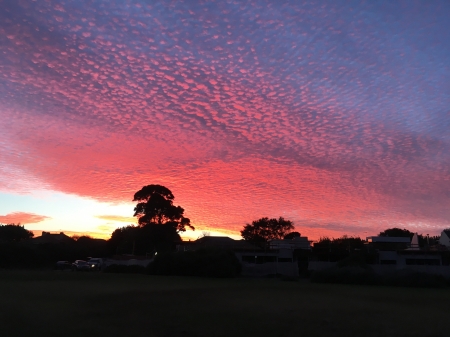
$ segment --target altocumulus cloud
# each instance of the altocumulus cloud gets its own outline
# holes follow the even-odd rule
[[[2,112],[0,140],[1,171],[7,179],[0,178],[0,187],[20,193],[39,184],[56,190],[113,202],[129,201],[134,192],[146,183],[160,183],[170,188],[195,225],[217,224],[218,229],[238,231],[245,223],[263,216],[294,214],[297,224],[320,224],[331,230],[345,230],[356,233],[385,224],[401,226],[424,223],[437,227],[450,225],[450,155],[449,150],[450,60],[450,3],[442,1],[402,6],[401,2],[382,1],[352,4],[332,1],[323,4],[242,1],[235,3],[149,1],[115,2],[101,0],[90,3],[51,0],[31,2],[3,1],[0,13],[0,108]],[[127,222],[132,219],[103,215],[103,220]]]
[[[40,222],[51,218],[47,216],[35,214],[34,213],[18,212],[15,212],[4,215],[0,215],[0,223],[12,223],[31,224],[38,223]]]

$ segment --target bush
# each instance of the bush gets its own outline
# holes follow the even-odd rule
[[[21,268],[30,268],[47,266],[51,265],[46,258],[45,254],[34,247],[26,243],[18,242],[13,242],[9,243],[0,243],[0,269]]]
[[[214,249],[202,249],[194,251],[170,253],[158,255],[152,263],[148,267],[148,273],[158,275],[173,275],[190,276],[213,277],[221,278],[234,277],[238,276],[241,271],[241,265],[234,253],[226,250]]]
[[[359,269],[357,268],[363,269],[367,271],[371,270],[370,266],[367,264],[365,255],[360,254],[352,254],[347,257],[337,262],[338,269],[339,268],[344,268],[348,267],[353,268]]]
[[[108,273],[121,273],[140,274],[144,274],[146,270],[144,266],[138,265],[127,265],[113,264],[108,266],[103,269],[103,272]]]

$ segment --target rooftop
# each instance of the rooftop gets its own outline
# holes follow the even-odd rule
[[[411,239],[408,237],[398,237],[380,236],[371,236],[366,238],[367,242],[378,243],[411,243]]]

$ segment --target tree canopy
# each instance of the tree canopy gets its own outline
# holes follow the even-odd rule
[[[301,237],[301,234],[299,232],[295,231],[293,232],[291,232],[285,235],[284,238],[286,240],[291,240],[298,237]]]
[[[407,237],[412,238],[414,235],[414,233],[406,229],[396,228],[389,228],[379,233],[379,236],[387,237]]]
[[[407,237],[412,239],[414,235],[414,233],[406,229],[394,228],[389,228],[379,233],[379,236],[400,237]],[[418,234],[419,246],[422,247],[438,244],[440,236],[431,236],[420,234]]]
[[[315,242],[312,250],[319,260],[320,261],[339,261],[347,257],[356,251],[365,251],[364,246],[364,240],[358,237],[350,237],[344,234],[344,236],[337,238],[321,237],[319,241]]]
[[[172,251],[178,242],[181,242],[181,238],[174,228],[172,226],[153,224],[149,224],[142,227],[132,225],[119,228],[114,231],[108,241],[108,249],[110,254],[127,254],[142,255],[151,254],[157,252],[168,251]]]
[[[18,224],[10,223],[12,224],[1,225],[0,223],[0,240],[2,240],[10,242],[16,242],[27,239],[31,238],[34,236],[33,232],[26,230],[23,225]]]
[[[269,219],[268,217],[265,217],[254,221],[250,224],[246,224],[241,232],[243,239],[251,242],[259,244],[263,244],[271,240],[278,239],[282,239],[295,228],[293,224],[290,220],[286,220],[282,217]]]
[[[138,222],[141,227],[152,224],[161,225],[167,225],[175,228],[177,233],[186,231],[186,226],[193,230],[195,229],[190,223],[190,219],[185,217],[184,216],[184,209],[179,206],[174,206],[173,201],[174,197],[171,191],[166,187],[159,185],[147,185],[134,194],[134,198],[133,201],[138,201],[138,202],[134,209],[134,216],[138,217]]]
[[[181,242],[180,232],[185,232],[187,227],[193,230],[195,229],[190,223],[190,219],[184,216],[184,209],[173,204],[174,196],[168,188],[160,185],[146,185],[134,194],[133,200],[138,202],[134,209],[134,214],[138,219],[138,226],[131,225],[116,229],[112,234],[108,242],[108,248],[111,254],[132,254],[141,255],[158,252],[174,250],[176,243]]]

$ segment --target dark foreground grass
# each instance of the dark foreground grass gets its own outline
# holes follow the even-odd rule
[[[450,292],[449,288],[437,289],[400,288],[317,284],[312,284],[307,281],[289,282],[272,279],[207,279],[137,275],[104,274],[100,273],[36,272],[0,272],[0,336],[165,336],[169,337],[214,336],[427,336],[445,336],[449,334]]]

